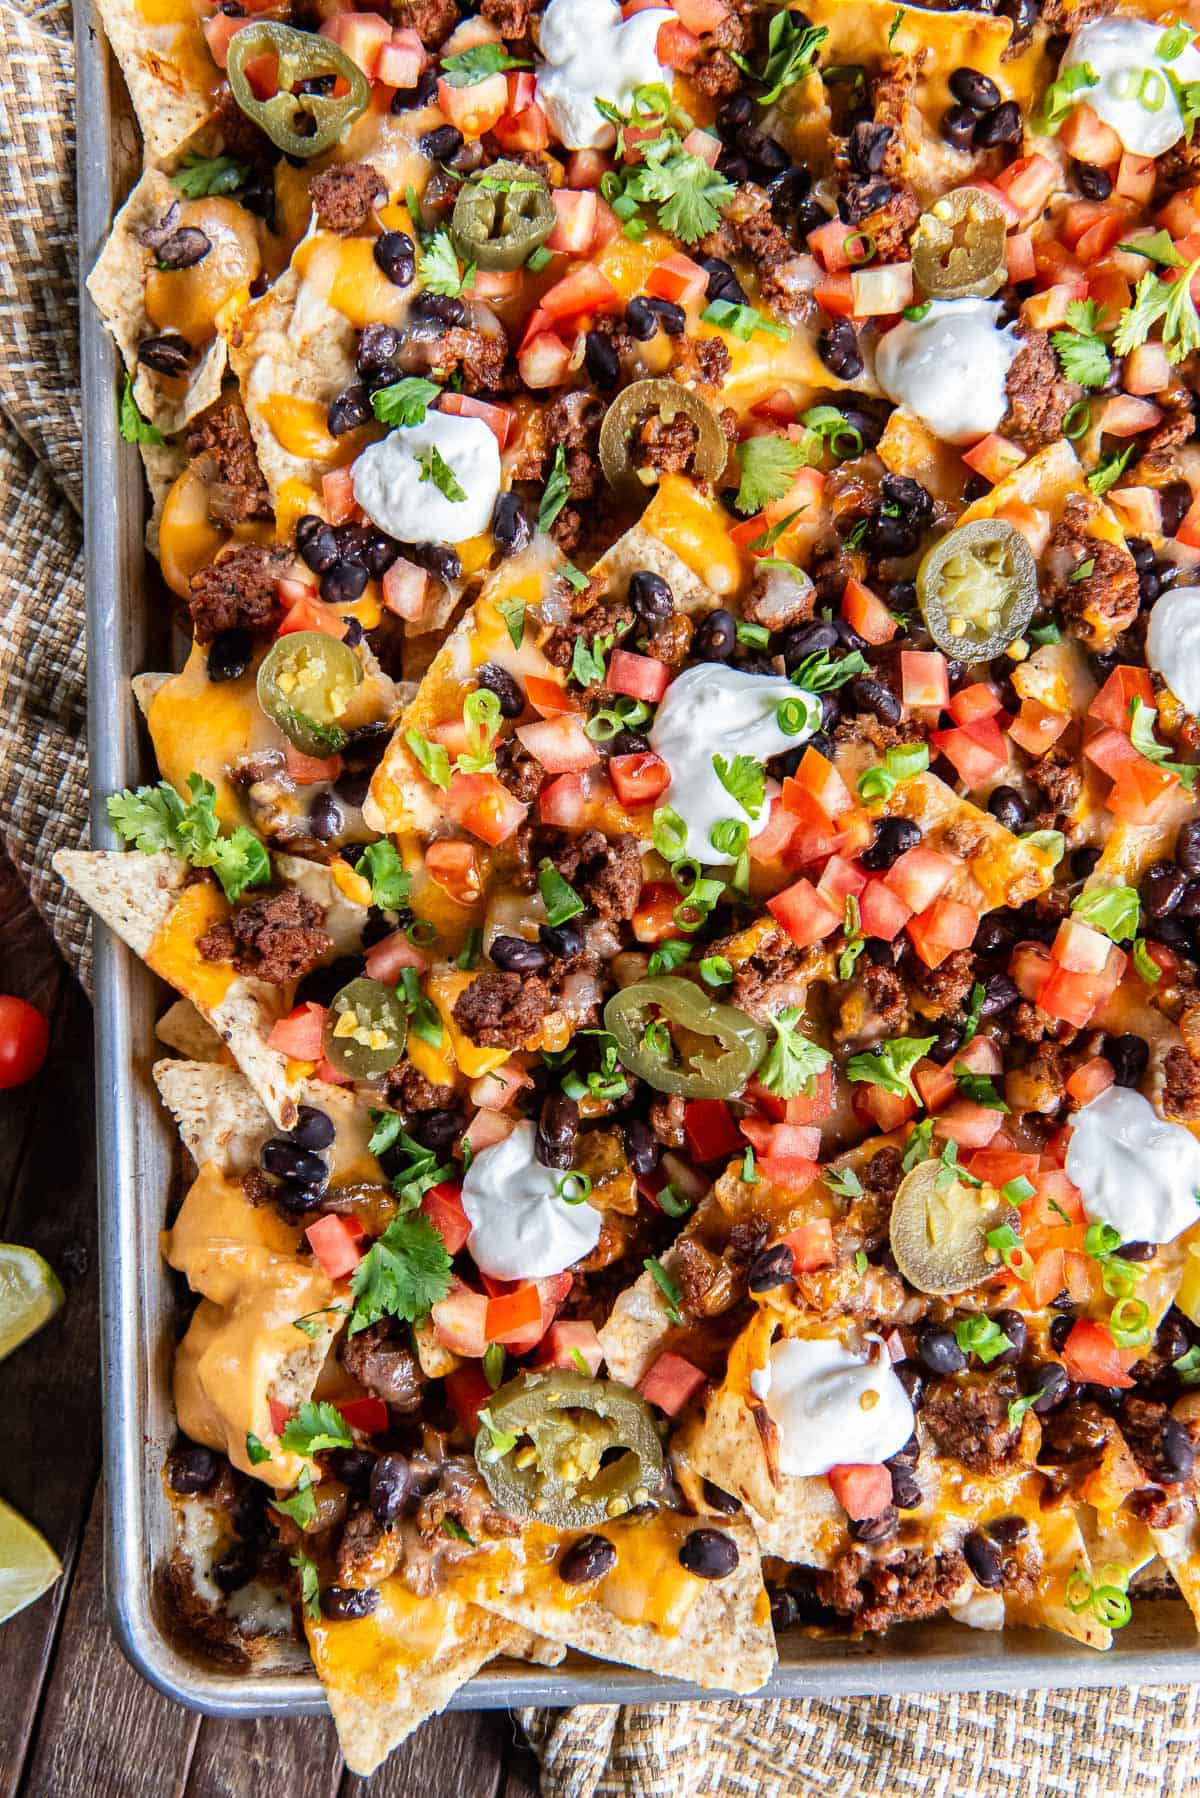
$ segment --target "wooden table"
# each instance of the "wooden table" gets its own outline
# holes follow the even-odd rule
[[[0,857],[0,990],[35,1002],[52,1023],[48,1064],[34,1083],[0,1095],[0,1238],[37,1247],[58,1272],[68,1296],[64,1311],[41,1333],[0,1366],[0,1493],[41,1529],[63,1559],[64,1576],[43,1599],[0,1628],[0,1798],[294,1798],[535,1798],[537,1766],[505,1713],[464,1713],[426,1723],[370,1781],[346,1772],[329,1718],[232,1723],[199,1717],[159,1695],[129,1667],[111,1637],[105,1614],[102,1563],[101,1427],[90,1007],[8,864]]]

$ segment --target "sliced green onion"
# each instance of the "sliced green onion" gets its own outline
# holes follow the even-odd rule
[[[405,928],[405,934],[408,940],[416,946],[428,947],[438,940],[438,930],[430,919],[415,918]]]
[[[588,1174],[573,1170],[565,1175],[557,1182],[556,1189],[558,1196],[567,1204],[576,1205],[582,1203],[590,1196],[593,1182]]]
[[[654,810],[652,821],[652,842],[655,849],[668,863],[673,863],[682,853],[685,847],[688,833],[686,824],[674,807],[664,806]]]
[[[859,797],[869,803],[888,800],[894,792],[897,782],[894,776],[884,767],[874,766],[863,771],[858,778],[857,789]]]
[[[1063,434],[1068,440],[1075,441],[1083,437],[1091,426],[1091,404],[1086,398],[1082,398],[1071,406],[1062,421]]]
[[[717,821],[710,832],[710,843],[722,855],[740,856],[746,846],[748,839],[748,825],[743,821],[725,819]]]
[[[1139,1346],[1149,1341],[1149,1309],[1144,1301],[1124,1296],[1114,1307],[1109,1320],[1113,1339],[1117,1346],[1123,1348]]]
[[[796,736],[811,728],[812,706],[804,699],[799,697],[783,701],[776,709],[776,721],[781,731],[787,736]]]
[[[898,781],[906,781],[927,770],[929,766],[929,750],[925,743],[894,746],[887,750],[885,756],[886,770]]]
[[[724,956],[710,956],[702,959],[699,964],[699,971],[704,982],[711,986],[718,986],[730,983],[733,978],[733,966]]]
[[[851,233],[844,239],[842,249],[848,261],[853,264],[869,262],[876,253],[877,246],[875,237],[870,232],[856,231]],[[856,250],[853,245],[862,245],[861,250]]]

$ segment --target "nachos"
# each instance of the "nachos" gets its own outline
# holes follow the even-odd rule
[[[164,1474],[180,1523],[170,1583],[190,1622],[228,1657],[306,1640],[354,1769],[365,1772],[491,1658],[588,1654],[729,1692],[763,1690],[786,1631],[875,1635],[945,1613],[972,1627],[1039,1626],[1104,1650],[1144,1589],[1181,1593],[1200,1618],[1200,998],[1200,460],[1193,441],[1200,348],[1200,15],[1192,5],[1022,0],[975,13],[867,0],[811,0],[804,11],[734,0],[398,1],[387,13],[104,4],[144,133],[147,162],[90,280],[124,360],[121,432],[141,448],[154,503],[148,540],[193,641],[183,668],[135,682],[161,778],[108,801],[125,849],[63,854],[59,871],[171,988],[154,1076],[194,1168],[162,1244],[192,1301],[173,1366],[180,1439]]]

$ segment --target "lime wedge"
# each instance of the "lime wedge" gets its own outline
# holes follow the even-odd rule
[[[48,1263],[35,1250],[19,1245],[0,1243],[0,1362],[41,1327],[62,1307],[64,1296],[60,1282]]]
[[[0,1625],[41,1596],[61,1574],[61,1565],[53,1550],[40,1533],[0,1498]]]

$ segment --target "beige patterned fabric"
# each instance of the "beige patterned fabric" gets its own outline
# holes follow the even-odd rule
[[[5,844],[70,961],[88,977],[87,931],[80,906],[49,872],[51,853],[86,836],[84,593],[81,531],[71,24],[66,4],[0,3],[0,142],[0,473],[0,826]],[[931,1798],[1011,1798],[1063,1793],[1063,1798],[1179,1798],[1200,1788],[1195,1756],[1200,1739],[1200,1694],[1187,1688],[1108,1692],[664,1706],[523,1712],[520,1717],[543,1761],[543,1798]]]

